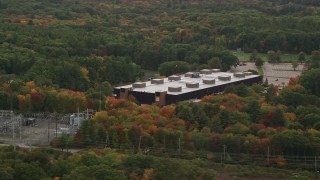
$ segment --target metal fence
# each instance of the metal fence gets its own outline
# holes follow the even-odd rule
[[[53,138],[61,136],[63,133],[68,134],[74,135],[77,130],[80,126],[82,122],[86,120],[92,118],[96,111],[88,111],[70,114],[63,114],[65,115],[54,113],[42,113],[18,114],[9,110],[0,110],[0,143],[11,144],[20,144],[43,145],[48,145]]]

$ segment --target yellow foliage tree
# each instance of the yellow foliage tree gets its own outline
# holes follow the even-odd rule
[[[320,131],[319,131],[315,129],[311,128],[312,129],[308,129],[307,132],[313,135],[314,136],[315,136],[319,137],[320,135]]]
[[[99,112],[98,112],[94,115],[93,120],[99,122],[103,122],[107,119],[108,115],[107,111],[101,111]]]
[[[286,118],[290,121],[292,122],[296,122],[297,119],[295,114],[293,113],[285,113]]]
[[[25,112],[30,109],[30,98],[31,100],[30,94],[24,95],[26,96],[22,95],[18,94],[20,95],[17,95],[17,97],[19,105],[19,110],[23,112]]]
[[[156,179],[152,176],[153,174],[153,169],[151,168],[147,168],[149,169],[145,169],[144,172],[144,173],[141,179],[144,180],[152,180]]]
[[[86,67],[81,67],[80,70],[81,73],[83,78],[84,79],[89,82],[90,81],[89,76],[89,72]]]
[[[286,164],[286,159],[282,156],[278,156],[276,160],[275,160],[278,166],[282,167],[286,165],[287,163]]]
[[[28,81],[30,82],[26,82],[25,85],[31,89],[34,89],[36,86],[34,82],[35,81]]]

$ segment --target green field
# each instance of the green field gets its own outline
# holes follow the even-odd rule
[[[297,54],[281,54],[281,62],[292,62],[296,60],[297,60]],[[251,53],[244,53],[236,51],[232,51],[234,55],[236,55],[240,61],[249,61],[250,59],[250,57]],[[264,61],[267,61],[268,60],[268,56],[267,54],[259,53],[259,54]],[[306,55],[306,59],[309,59],[309,55]]]

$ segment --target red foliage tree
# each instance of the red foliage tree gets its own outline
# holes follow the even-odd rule
[[[40,110],[44,105],[45,100],[46,96],[45,94],[40,91],[39,91],[35,89],[31,89],[30,93],[31,97],[31,102],[34,108],[36,108],[39,112]]]
[[[297,85],[297,83],[299,79],[298,75],[297,77],[292,77],[289,79],[288,86],[293,86]]]
[[[174,117],[176,113],[175,108],[175,106],[173,105],[167,105],[169,106],[165,106],[160,109],[160,114],[165,117],[170,118]]]

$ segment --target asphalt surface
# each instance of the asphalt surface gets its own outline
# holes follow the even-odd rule
[[[304,66],[304,65],[299,64],[295,71],[294,70],[291,63],[285,63],[271,64],[267,62],[262,66],[264,73],[264,81],[267,77],[269,85],[270,84],[279,85],[280,87],[283,86],[287,85],[291,77],[295,77],[300,75],[302,73]]]
[[[263,80],[264,82],[267,78],[269,84],[277,85],[280,87],[286,86],[288,83],[291,77],[295,77],[300,75],[304,69],[304,65],[303,64],[299,64],[295,71],[294,70],[291,63],[283,63],[271,64],[267,62],[266,61],[262,67],[264,73],[263,76]],[[245,65],[237,66],[235,69],[234,67],[230,70],[233,72],[241,72],[250,70],[254,70],[258,71],[254,63],[250,62],[246,62]]]

